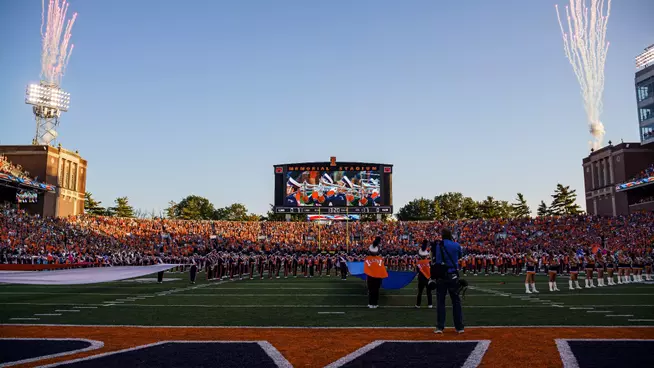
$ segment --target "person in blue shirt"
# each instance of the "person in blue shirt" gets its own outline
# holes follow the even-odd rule
[[[432,251],[433,262],[436,264],[444,263],[447,267],[448,277],[444,280],[438,280],[436,287],[437,297],[437,327],[434,332],[438,334],[442,334],[444,329],[446,316],[445,301],[446,296],[449,292],[453,308],[453,318],[456,331],[460,334],[464,332],[463,318],[461,300],[458,291],[459,285],[458,270],[459,260],[462,256],[462,249],[460,245],[453,240],[452,230],[444,229],[440,232],[443,240],[432,244]]]

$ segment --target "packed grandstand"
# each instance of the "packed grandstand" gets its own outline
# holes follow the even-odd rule
[[[384,239],[383,252],[391,269],[410,269],[415,267],[419,243],[423,240],[437,240],[442,227],[452,228],[466,252],[461,264],[462,268],[476,272],[520,273],[528,256],[537,256],[539,265],[543,267],[555,261],[561,264],[563,273],[569,269],[570,259],[582,255],[595,254],[606,257],[608,263],[620,260],[637,265],[651,265],[654,242],[654,213],[638,213],[623,217],[594,217],[585,215],[564,217],[542,217],[522,219],[496,219],[422,222],[360,222],[323,225],[306,222],[267,222],[192,221],[159,219],[140,219],[91,216],[64,218],[41,218],[16,209],[4,208],[0,215],[0,262],[14,264],[59,264],[148,265],[162,262],[188,264],[195,262],[205,267],[227,257],[230,263],[241,265],[235,272],[242,273],[259,266],[279,268],[278,263],[294,264],[313,266],[318,274],[327,273],[338,261],[338,256],[346,255],[351,260],[363,258],[369,245],[378,234]]]

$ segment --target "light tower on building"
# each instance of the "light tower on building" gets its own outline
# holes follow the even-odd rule
[[[43,8],[44,16],[41,28],[42,43],[41,64],[41,81],[37,84],[31,84],[27,86],[25,102],[32,106],[36,122],[36,132],[32,143],[36,145],[53,145],[58,137],[59,120],[61,113],[67,111],[70,103],[70,95],[59,87],[74,46],[70,42],[72,28],[78,13],[73,14],[72,18],[66,21],[66,15],[68,8],[68,3],[64,0],[48,0],[47,14]]]

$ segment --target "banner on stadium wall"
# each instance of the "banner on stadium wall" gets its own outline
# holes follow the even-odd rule
[[[356,221],[360,220],[360,215],[307,215],[307,219],[310,221],[345,221],[347,220],[352,221]]]
[[[10,174],[4,173],[0,173],[0,180],[8,182],[13,183],[19,184],[46,191],[53,192],[56,190],[56,187],[53,185],[37,182],[30,179],[17,177]]]
[[[623,183],[616,186],[615,189],[617,191],[623,191],[634,187],[641,186],[649,184],[654,184],[654,176],[651,176],[647,178],[644,178],[634,181]]]

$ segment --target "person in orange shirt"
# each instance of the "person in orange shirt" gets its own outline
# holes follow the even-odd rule
[[[388,277],[388,274],[384,264],[383,258],[379,255],[380,251],[381,237],[376,237],[369,249],[370,255],[365,258],[364,263],[364,272],[367,276],[366,278],[367,282],[369,301],[368,307],[373,309],[378,307],[379,291],[383,279]]]
[[[428,308],[433,308],[432,298],[432,294],[431,290],[428,286],[429,281],[431,277],[430,262],[430,258],[429,260],[430,253],[427,249],[428,245],[429,244],[427,240],[423,240],[422,245],[418,253],[421,258],[417,263],[418,279],[418,291],[416,303],[415,307],[420,308],[423,289],[427,288],[427,296]]]

